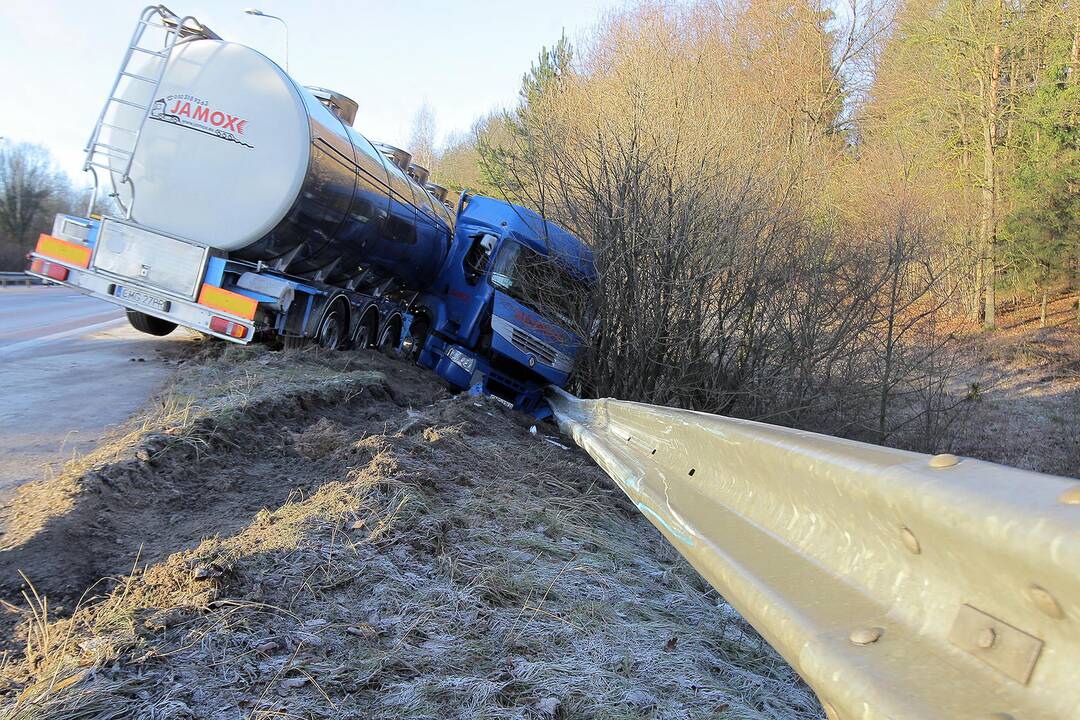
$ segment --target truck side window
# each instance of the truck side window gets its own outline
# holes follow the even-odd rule
[[[464,266],[466,279],[470,284],[475,285],[483,275],[497,239],[491,235],[484,233],[472,237],[473,242],[466,254],[464,260]]]

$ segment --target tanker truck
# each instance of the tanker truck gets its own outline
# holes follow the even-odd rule
[[[487,393],[524,412],[543,413],[542,387],[566,384],[580,342],[563,315],[587,300],[595,280],[592,253],[575,236],[524,207],[463,192],[453,205],[404,150],[370,142],[352,127],[358,104],[337,91],[300,86],[276,64],[249,46],[228,42],[192,17],[179,17],[161,5],[144,9],[86,148],[85,170],[92,175],[95,193],[85,216],[60,214],[31,254],[28,273],[124,307],[132,327],[152,335],[165,335],[180,325],[235,344],[267,339],[292,347],[312,343],[331,349],[371,347],[402,354],[432,370],[454,388]],[[528,290],[540,277],[555,303],[538,303]],[[99,192],[109,196],[116,211],[100,216],[92,213]]]

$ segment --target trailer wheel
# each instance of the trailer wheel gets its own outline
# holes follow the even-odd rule
[[[126,311],[127,318],[132,327],[141,332],[155,336],[164,336],[169,334],[176,329],[177,324],[138,311],[130,310]]]
[[[317,344],[324,349],[336,350],[341,348],[347,333],[347,318],[342,310],[340,303],[335,303],[327,312],[323,319],[316,337]]]
[[[353,348],[358,350],[372,347],[375,343],[377,335],[377,311],[369,310],[363,317],[358,325],[353,338]]]
[[[363,349],[369,347],[371,340],[371,336],[370,327],[362,323],[357,330],[354,339],[354,349]]]
[[[399,318],[395,318],[389,322],[383,330],[379,338],[377,345],[377,349],[383,353],[391,356],[396,355],[401,341],[401,322]]]

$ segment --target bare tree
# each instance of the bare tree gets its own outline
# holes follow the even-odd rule
[[[36,144],[3,142],[0,146],[0,269],[13,270],[23,269],[26,255],[32,248],[39,233],[50,230],[54,213],[75,209],[79,194],[74,191],[67,176],[56,168],[52,156],[46,148]]]
[[[487,116],[476,121],[469,132],[454,132],[448,137],[442,150],[438,153],[431,170],[433,180],[454,192],[468,190],[488,195],[497,194],[497,188],[493,187],[483,175],[480,163],[479,137],[487,131],[491,121]]]
[[[413,118],[408,150],[412,153],[414,162],[426,168],[431,169],[436,161],[435,137],[436,133],[436,119],[434,111],[428,103],[424,101]]]
[[[830,34],[816,4],[792,3],[790,13],[775,13],[770,5],[643,6],[615,18],[577,56],[561,45],[546,54],[525,81],[524,101],[481,138],[481,161],[502,192],[568,227],[592,247],[600,277],[590,303],[567,303],[566,278],[548,268],[527,282],[546,314],[565,323],[587,343],[577,379],[580,392],[723,412],[880,441],[910,444],[914,427],[941,427],[950,404],[942,399],[947,363],[938,362],[943,341],[929,330],[946,295],[938,293],[943,265],[931,250],[937,220],[889,199],[903,196],[903,187],[861,188],[861,212],[839,213],[822,207],[823,191],[845,172],[845,140],[841,135],[844,84],[830,58],[848,59],[869,42]],[[832,202],[851,204],[839,191]]]

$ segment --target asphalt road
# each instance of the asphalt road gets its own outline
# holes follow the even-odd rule
[[[39,478],[74,454],[89,449],[109,430],[122,423],[144,404],[172,371],[154,350],[191,338],[181,329],[164,338],[150,337],[130,328],[120,308],[64,288],[39,286],[26,288],[0,288],[0,494],[28,480]]]

